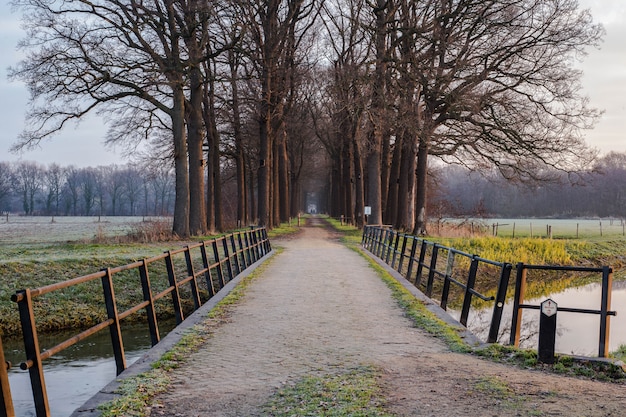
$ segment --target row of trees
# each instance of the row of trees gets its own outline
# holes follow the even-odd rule
[[[534,179],[547,169],[578,170],[589,154],[579,132],[592,124],[597,114],[579,94],[579,74],[573,67],[575,58],[600,40],[602,30],[574,0],[200,0],[16,0],[23,11],[28,35],[21,45],[28,55],[11,73],[12,78],[27,82],[32,95],[29,123],[16,148],[34,145],[90,112],[98,112],[109,121],[108,140],[133,146],[139,141],[152,142],[152,158],[172,167],[175,173],[174,233],[184,236],[222,228],[222,176],[226,170],[236,177],[237,218],[246,224],[250,215],[269,228],[302,210],[305,193],[321,193],[320,183],[329,182],[329,212],[364,222],[364,206],[371,206],[370,223],[387,223],[419,233],[425,230],[429,157],[460,162],[473,169],[492,165],[508,178]]]
[[[438,217],[460,216],[465,217],[501,217],[505,218],[526,217],[607,217],[626,218],[626,153],[612,152],[600,158],[589,171],[576,173],[577,181],[572,181],[572,174],[567,175],[557,171],[552,172],[553,181],[529,184],[513,183],[494,171],[487,173],[472,172],[462,167],[449,167],[433,170],[432,175],[438,185],[437,192],[431,200],[431,212]]]
[[[130,165],[122,166],[104,166],[93,168],[62,167],[57,164],[43,166],[34,162],[20,162],[14,163],[0,162],[0,212],[24,213],[26,215],[71,215],[75,216],[104,215],[110,216],[123,215],[133,216],[138,215],[172,215],[174,199],[174,177],[170,169],[158,169],[148,170]]]

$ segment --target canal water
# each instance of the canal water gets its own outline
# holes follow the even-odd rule
[[[116,368],[108,330],[101,332],[75,345],[44,362],[44,375],[49,401],[51,415],[57,417],[66,417],[116,377]],[[9,371],[9,379],[16,417],[32,417],[36,416],[28,371],[23,371],[18,367],[25,357],[22,340],[3,340],[6,359],[12,363],[12,367]],[[127,364],[131,364],[151,347],[147,326],[130,326],[122,330]],[[76,333],[62,333],[40,337],[41,348],[51,347]],[[159,322],[161,338],[171,330],[176,323],[172,322]]]
[[[563,312],[557,312],[557,333],[555,345],[555,351],[559,353],[594,357],[598,356],[600,321],[600,315]],[[567,289],[561,292],[537,299],[525,300],[525,304],[539,305],[543,301],[550,298],[556,302],[559,307],[590,309],[599,310],[601,305],[601,283],[595,283],[580,287]],[[616,311],[617,315],[610,318],[609,348],[610,352],[616,351],[620,345],[626,345],[626,281],[615,281],[613,285],[611,305],[611,310]],[[538,349],[539,310],[524,309],[522,315],[522,329],[520,347],[525,348]],[[487,339],[489,325],[493,309],[479,311],[471,311],[468,321],[468,327],[483,340]],[[509,340],[512,311],[512,300],[505,304],[499,340],[503,344],[508,344]],[[455,318],[459,318],[461,312],[449,311]]]

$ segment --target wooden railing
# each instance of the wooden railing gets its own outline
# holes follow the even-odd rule
[[[44,377],[43,361],[98,332],[109,328],[118,376],[127,367],[120,323],[124,320],[144,310],[153,347],[160,341],[159,328],[155,304],[169,295],[177,325],[184,321],[186,310],[196,310],[239,274],[271,251],[271,246],[265,228],[253,228],[245,231],[238,232],[207,241],[200,242],[126,265],[106,269],[90,274],[39,288],[18,290],[11,299],[18,304],[26,356],[26,360],[20,364],[21,369],[29,371],[37,417],[50,416],[50,412]],[[108,318],[42,352],[37,332],[35,300],[46,294],[67,289],[97,280],[101,281],[101,288]],[[115,278],[119,275],[125,280],[133,279],[133,272],[141,289],[143,301],[121,309],[115,297]],[[13,417],[14,413],[7,376],[8,362],[6,367],[0,366],[0,380],[2,387],[0,417]],[[167,281],[155,285],[158,279]],[[157,269],[165,272],[152,274]]]

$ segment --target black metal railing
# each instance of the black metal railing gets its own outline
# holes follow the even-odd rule
[[[440,306],[446,311],[452,284],[463,291],[463,298],[459,322],[466,327],[473,297],[477,297],[484,301],[494,302],[493,310],[487,343],[493,343],[497,341],[512,264],[492,261],[410,235],[396,232],[389,227],[365,226],[361,243],[366,249],[389,265],[417,287],[423,290],[426,296],[433,298],[437,281]],[[475,284],[482,264],[499,269],[496,296],[486,296],[475,290]],[[458,258],[466,259],[459,263]]]
[[[19,367],[29,372],[37,417],[50,416],[50,412],[44,377],[43,361],[102,330],[109,329],[117,371],[118,375],[127,367],[120,323],[125,319],[141,311],[145,311],[152,345],[158,344],[160,337],[156,309],[156,302],[169,295],[177,324],[185,320],[185,310],[196,310],[239,274],[272,250],[265,228],[252,228],[210,240],[197,243],[153,257],[122,266],[104,269],[98,272],[42,287],[17,291],[12,298],[18,305],[25,348],[26,359]],[[101,287],[108,318],[54,346],[42,351],[37,333],[35,300],[46,294],[67,289],[99,280]],[[116,300],[114,278],[119,274],[126,280],[131,279],[134,270],[138,279],[143,299],[134,305],[121,307]],[[2,407],[0,417],[14,415],[7,375],[8,362],[6,367],[0,367],[0,380],[2,384]],[[157,277],[167,281],[154,285],[157,280],[150,273],[157,269],[164,272]]]
[[[599,309],[586,309],[558,306],[558,312],[562,312],[600,315],[600,320],[598,344],[598,357],[608,357],[609,351],[609,345],[608,341],[609,333],[609,318],[616,315],[616,311],[611,311],[611,296],[613,276],[613,272],[611,268],[607,266],[597,268],[591,267],[552,266],[534,265],[530,265],[518,263],[516,267],[517,272],[510,338],[510,345],[519,346],[521,332],[522,314],[523,309],[530,309],[539,310],[541,305],[524,304],[527,276],[528,271],[533,270],[545,271],[580,272],[587,274],[596,274],[600,273],[602,276],[602,291]]]
[[[397,271],[425,293],[429,297],[433,297],[435,283],[438,278],[441,282],[440,289],[440,306],[446,311],[449,295],[450,285],[454,284],[465,291],[459,322],[466,327],[473,295],[484,301],[493,301],[494,305],[486,343],[497,343],[512,268],[512,264],[492,261],[409,235],[396,232],[389,227],[373,226],[365,226],[361,244],[373,254],[395,269],[397,260]],[[527,271],[532,270],[571,272],[581,272],[587,274],[602,273],[602,296],[599,310],[558,306],[558,311],[575,313],[600,315],[599,344],[599,357],[608,357],[609,318],[616,315],[616,311],[611,311],[612,269],[606,266],[596,268],[568,266],[527,265],[519,262],[516,266],[517,271],[510,338],[510,345],[519,346],[522,313],[523,309],[540,309],[539,305],[524,304]],[[487,297],[474,290],[478,272],[480,265],[490,265],[500,269],[495,297]],[[467,270],[455,271],[457,255],[470,261]],[[424,269],[429,272],[424,281]],[[405,268],[404,263],[407,259],[409,264]]]

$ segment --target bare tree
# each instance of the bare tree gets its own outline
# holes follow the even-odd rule
[[[199,65],[204,56],[201,42],[207,38],[205,32],[208,3],[198,1],[168,0],[133,1],[111,0],[71,0],[60,2],[44,2],[37,0],[20,0],[15,2],[25,12],[28,36],[21,44],[22,48],[31,52],[11,73],[13,78],[25,81],[30,87],[33,110],[28,116],[30,129],[25,130],[17,147],[30,146],[59,131],[68,123],[96,110],[112,116],[120,115],[125,123],[131,122],[152,129],[156,120],[159,127],[164,123],[171,131],[172,147],[176,178],[176,197],[173,232],[184,237],[190,233],[189,157],[192,163],[194,202],[203,201],[202,170],[201,157],[196,151],[202,147],[202,135],[195,117],[199,109],[196,91],[202,88],[202,83],[197,81]],[[204,217],[201,204],[194,208],[194,217],[193,232],[203,232]],[[188,106],[192,124],[190,142],[193,147],[188,157],[185,111]],[[187,106],[185,91],[189,78],[193,83],[193,97]]]
[[[14,183],[15,191],[22,196],[22,205],[25,215],[33,215],[35,211],[35,198],[38,192],[40,192],[43,184],[42,179],[43,168],[38,164],[34,162],[20,162],[15,166],[14,173]]]
[[[12,191],[13,187],[13,171],[10,164],[7,162],[0,162],[0,209],[8,205],[8,201]]]

